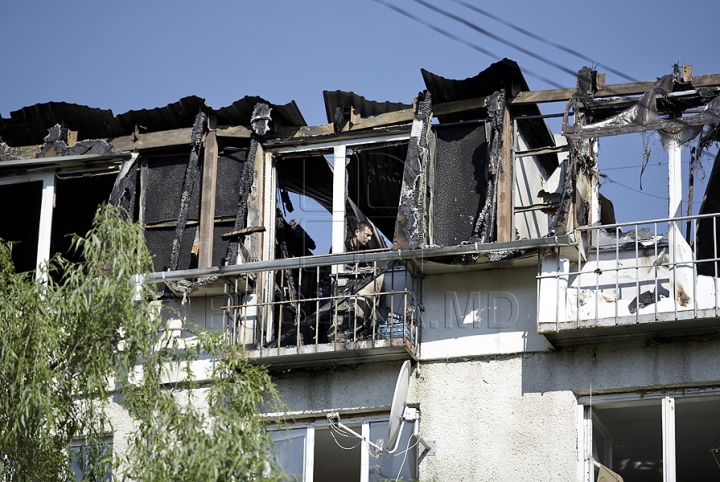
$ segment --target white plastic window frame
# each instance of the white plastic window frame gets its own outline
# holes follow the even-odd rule
[[[720,388],[712,388],[691,388],[680,390],[668,390],[647,392],[642,395],[635,393],[626,393],[582,396],[578,397],[577,419],[578,435],[578,480],[582,482],[594,482],[594,471],[592,455],[593,424],[591,407],[600,405],[632,403],[653,400],[659,400],[661,404],[663,463],[663,482],[676,482],[675,411],[675,399],[701,398],[710,397],[716,398],[720,396]]]
[[[42,268],[48,261],[50,257],[50,253],[52,222],[53,211],[55,202],[55,173],[25,175],[14,177],[0,179],[0,185],[8,185],[35,182],[42,182],[42,192],[39,227],[37,255],[36,260],[36,278],[39,280],[45,280]]]
[[[347,148],[367,146],[380,143],[408,142],[410,138],[410,132],[403,132],[371,137],[334,141],[314,144],[290,146],[274,148],[268,147],[265,152],[265,168],[273,175],[266,177],[265,212],[266,216],[274,215],[276,211],[276,172],[273,167],[272,156],[286,154],[304,152],[311,153],[332,150],[334,161],[333,166],[346,165]],[[346,169],[333,169],[332,253],[343,253],[345,249],[345,229],[346,175]],[[270,259],[271,253],[269,241],[266,245],[265,259]],[[274,232],[268,232],[266,238],[268,240],[274,240]],[[275,223],[266,223],[269,231]]]
[[[269,431],[273,440],[281,440],[285,438],[282,434],[284,430],[291,431],[305,428],[305,444],[304,448],[305,460],[302,482],[313,482],[315,461],[314,453],[315,437],[316,430],[329,430],[329,422],[325,419],[319,419],[313,422],[286,425],[281,428],[271,427]],[[360,425],[359,433],[368,441],[370,437],[370,424],[374,422],[388,422],[388,416],[374,416],[370,417],[341,418],[344,425],[356,427]],[[369,482],[370,472],[370,453],[368,443],[361,443],[360,482]],[[406,407],[405,415],[409,415],[410,422],[406,417],[404,423],[413,423],[413,436],[419,436],[419,410]],[[410,447],[409,451],[417,448]],[[400,447],[395,451],[401,451]]]

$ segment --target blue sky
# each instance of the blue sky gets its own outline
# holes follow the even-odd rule
[[[517,61],[521,67],[569,88],[576,83],[572,76],[438,14],[412,0],[385,0],[496,55],[495,59],[448,38],[372,0],[245,1],[127,0],[65,1],[26,0],[4,2],[0,9],[0,39],[3,45],[0,108],[3,117],[22,107],[54,100],[113,110],[116,115],[131,110],[164,106],[190,94],[202,97],[215,109],[248,95],[259,95],[278,105],[295,100],[309,124],[325,123],[322,90],[351,90],[371,100],[409,102],[424,86],[420,72],[421,67],[448,78],[465,78],[476,74],[498,58],[507,57]],[[672,63],[692,64],[694,75],[720,73],[720,3],[716,0],[688,0],[683,3],[653,0],[588,2],[576,0],[483,2],[466,0],[517,25],[640,80],[651,80],[672,71]],[[656,164],[668,161],[659,143],[650,138],[651,164],[643,177],[643,195],[607,181],[601,190],[614,201],[619,220],[658,218],[667,214],[665,170]],[[538,42],[450,0],[437,0],[432,3],[576,72],[587,62]],[[639,166],[642,161],[642,139],[637,134],[632,141],[601,141],[601,171],[617,182],[639,191]],[[526,74],[531,89],[546,89],[554,87]],[[627,82],[608,71],[607,83]],[[705,188],[696,187],[696,202]],[[562,107],[540,107],[546,113]]]

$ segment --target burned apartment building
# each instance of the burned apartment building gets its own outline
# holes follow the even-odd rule
[[[352,92],[324,92],[328,124],[308,127],[295,103],[280,105],[249,96],[218,110],[193,96],[164,107],[121,114],[66,103],[47,103],[24,108],[0,120],[0,238],[21,242],[13,252],[19,270],[35,270],[55,252],[67,252],[67,234],[86,232],[99,202],[118,204],[143,225],[156,272],[143,274],[146,281],[157,283],[157,297],[191,323],[228,334],[254,362],[268,365],[293,423],[273,435],[283,468],[305,480],[472,480],[659,481],[692,480],[720,475],[716,453],[720,446],[720,300],[718,264],[719,167],[714,164],[699,214],[683,216],[682,149],[693,149],[693,160],[717,146],[720,116],[720,74],[693,76],[690,67],[676,67],[653,81],[606,86],[604,74],[581,68],[574,88],[531,92],[516,62],[504,59],[468,79],[453,80],[422,70],[426,89],[400,103],[374,102]],[[614,214],[623,207],[600,194],[603,138],[656,131],[667,153],[669,210],[666,218],[617,223]],[[369,249],[346,251],[359,222],[368,222],[373,235]],[[349,438],[347,451],[334,440],[337,433],[397,446],[379,457],[372,444]],[[114,447],[123,450],[126,421],[117,420]],[[562,119],[560,131],[552,133],[547,119]],[[565,109],[542,113],[540,107],[561,104]]]

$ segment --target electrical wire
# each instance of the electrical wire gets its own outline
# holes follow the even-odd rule
[[[556,68],[576,78],[577,72],[536,53],[517,44],[501,37],[463,18],[431,4],[423,0],[412,0],[440,14],[452,19],[465,25],[481,34],[493,39],[536,59],[546,64]]]
[[[592,59],[573,49],[546,39],[538,35],[501,18],[479,7],[468,3],[463,0],[451,0],[456,3],[460,4],[472,10],[507,26],[508,27],[534,39],[556,48],[574,56],[580,59],[603,68],[612,73],[632,82],[639,82],[639,80]]]
[[[648,193],[647,193],[643,191],[632,188],[624,184],[618,182],[606,176],[605,177],[606,180],[611,183],[616,184],[627,189],[635,192],[641,194],[655,198],[668,201],[668,197],[663,197]]]
[[[336,437],[335,433],[337,430],[338,434],[349,438],[357,438],[353,435],[347,435],[346,433],[342,433],[342,431],[331,422],[330,425],[330,432],[337,446],[344,450],[354,450],[363,443],[363,438],[355,445],[351,447],[347,447],[341,444]]]
[[[406,449],[404,452],[404,456],[400,466],[395,482],[397,482],[400,480],[400,476],[402,472],[403,467],[407,458],[407,453],[418,444],[420,439],[418,438],[416,442],[413,446],[414,447],[410,447],[410,443],[414,437],[410,436],[407,444]]]
[[[494,53],[486,49],[453,34],[430,23],[398,7],[383,0],[372,0],[377,3],[381,4],[399,13],[404,16],[421,24],[449,38],[465,45],[473,49],[482,53],[495,60],[502,60],[502,58]],[[527,69],[523,68],[523,73],[531,77],[535,78],[556,88],[563,88],[565,87],[556,82]]]

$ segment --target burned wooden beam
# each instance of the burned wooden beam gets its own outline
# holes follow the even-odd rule
[[[221,236],[223,240],[234,240],[246,235],[256,233],[263,232],[267,231],[266,230],[265,226],[253,226],[235,230],[225,233]]]
[[[498,210],[498,172],[501,168],[501,158],[503,154],[503,144],[506,138],[503,134],[509,127],[504,125],[507,110],[504,90],[499,90],[487,98],[488,112],[491,121],[490,156],[487,168],[487,185],[484,204],[477,216],[471,240],[476,239],[483,243],[496,241],[496,217]]]
[[[204,133],[206,118],[206,114],[201,112],[196,115],[192,136],[192,146],[185,175],[176,226],[175,235],[172,244],[169,268],[171,270],[177,269],[178,262],[180,254],[180,245],[182,241],[190,203],[190,198],[195,187],[197,177],[199,154]]]
[[[564,101],[571,99],[576,92],[576,88],[568,88],[564,89],[559,89],[519,92],[509,103],[512,105],[531,104]],[[595,98],[643,94],[653,87],[654,81],[606,85],[595,92]],[[692,78],[692,85],[697,88],[699,87],[720,86],[720,74],[711,74],[698,76]]]
[[[427,161],[429,157],[428,146],[428,133],[432,119],[432,99],[429,91],[425,91],[418,96],[417,107],[414,116],[407,156],[405,163],[402,187],[393,243],[393,249],[415,249],[426,243],[427,210],[425,204],[425,189],[423,179]]]
[[[502,114],[503,118],[502,122],[501,145],[500,151],[497,190],[497,232],[496,241],[501,242],[513,241],[515,238],[513,218],[513,184],[514,176],[513,171],[514,167],[513,140],[514,136],[513,127],[509,110],[505,104]]]
[[[216,189],[217,183],[218,153],[218,147],[214,122],[214,117],[209,120],[209,131],[205,137],[204,144],[204,159],[203,159],[200,213],[198,268],[206,268],[212,266],[213,243]]]
[[[137,173],[138,168],[137,163],[138,154],[136,152],[132,157],[124,161],[113,186],[109,199],[109,204],[115,206],[119,206],[123,208],[123,214],[127,219],[131,219],[134,212],[136,195]]]

